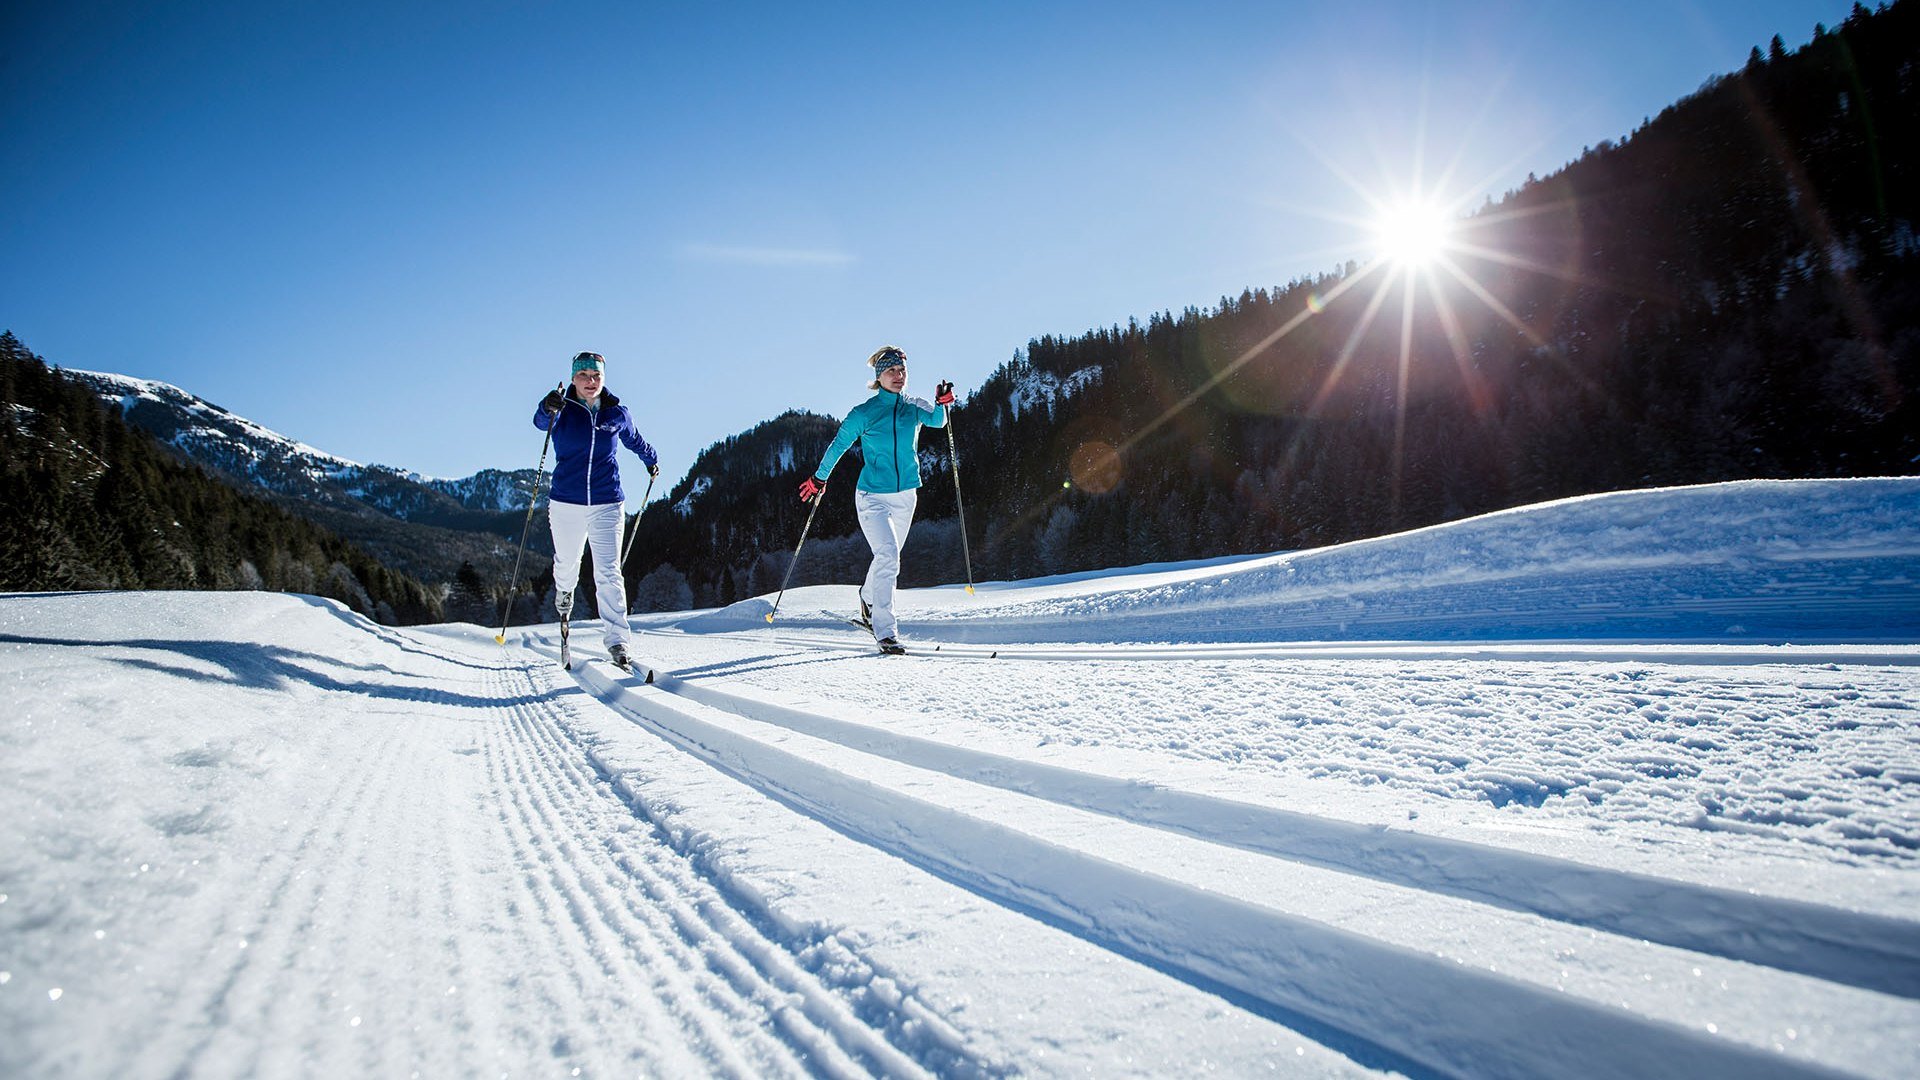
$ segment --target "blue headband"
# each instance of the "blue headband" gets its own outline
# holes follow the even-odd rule
[[[893,367],[905,367],[905,356],[897,352],[892,352],[882,356],[874,365],[874,372],[876,376],[883,371]]]
[[[576,374],[586,370],[594,370],[604,375],[605,369],[605,362],[603,357],[596,353],[582,352],[575,357],[572,362],[571,373]]]

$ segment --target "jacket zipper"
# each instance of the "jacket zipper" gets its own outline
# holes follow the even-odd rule
[[[594,410],[588,409],[588,419],[590,432],[589,455],[587,465],[587,506],[592,507],[592,465],[597,444],[597,418]]]

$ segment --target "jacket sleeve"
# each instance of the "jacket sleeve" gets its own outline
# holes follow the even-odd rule
[[[541,405],[537,402],[533,418],[533,423],[536,428],[543,431],[548,431],[555,417],[549,416]]]
[[[924,427],[941,428],[947,424],[947,407],[943,405],[931,405],[924,399],[916,397],[904,398],[918,413],[917,419]]]
[[[651,468],[656,468],[658,464],[657,453],[638,432],[632,423],[631,412],[626,412],[623,418],[620,434],[623,443]]]
[[[825,483],[838,461],[859,437],[866,424],[866,419],[861,409],[855,408],[842,423],[834,439],[824,454],[814,474],[815,479]]]

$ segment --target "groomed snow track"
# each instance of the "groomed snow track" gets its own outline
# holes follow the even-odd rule
[[[972,891],[1286,1023],[1331,1033],[1404,1071],[1440,1075],[1833,1076],[1835,1059],[1875,1062],[1909,1053],[1883,1044],[1920,1017],[1920,923],[1612,870],[1534,854],[1343,822],[999,756],[913,737],[680,678],[641,657],[632,676],[600,664],[577,665],[574,680],[607,708],[792,808]],[[1824,1036],[1781,1045],[1766,1032],[1707,1022],[1683,1026],[1663,1018],[1691,986],[1710,985],[1756,1004],[1783,992],[1816,1003],[1810,1025]],[[521,644],[553,656],[552,644],[530,633]]]

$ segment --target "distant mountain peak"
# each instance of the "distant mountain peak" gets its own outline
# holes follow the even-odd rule
[[[367,508],[401,520],[435,520],[467,510],[493,512],[524,508],[534,487],[535,471],[487,469],[465,479],[438,479],[389,466],[357,462],[288,437],[172,384],[111,373],[65,369],[65,374],[92,388],[104,401],[117,405],[131,422],[202,466],[277,494],[341,508]]]

